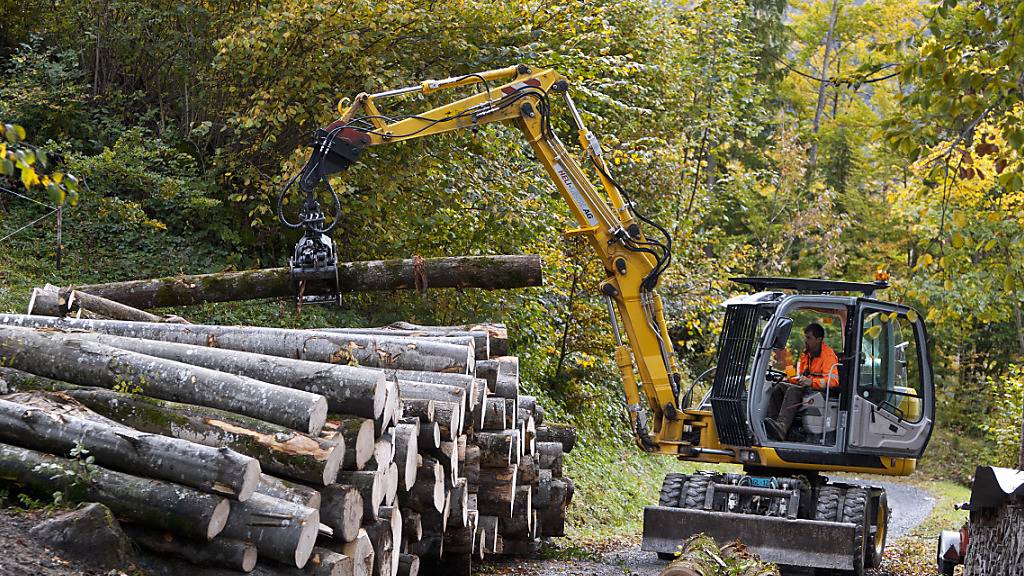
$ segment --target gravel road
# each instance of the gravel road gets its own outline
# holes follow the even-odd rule
[[[494,564],[485,572],[521,576],[657,576],[666,563],[658,560],[654,554],[640,551],[638,542],[620,548],[602,551],[589,551],[593,559],[583,560],[538,560],[520,561],[508,560]],[[916,486],[892,482],[882,482],[875,479],[855,479],[843,478],[842,481],[883,486],[886,490],[891,511],[889,542],[907,533],[927,517],[935,503],[935,499],[925,490]],[[784,576],[809,573],[807,571],[783,571]]]

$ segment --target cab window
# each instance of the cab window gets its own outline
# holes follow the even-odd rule
[[[912,422],[920,421],[923,395],[919,353],[920,349],[914,325],[904,314],[889,311],[865,310],[862,317],[858,381],[858,395],[902,419]]]

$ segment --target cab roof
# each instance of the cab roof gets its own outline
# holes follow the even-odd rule
[[[757,292],[762,292],[770,290],[793,290],[801,293],[824,294],[839,292],[846,292],[861,293],[868,298],[873,297],[876,291],[888,288],[889,284],[884,281],[879,281],[868,283],[814,279],[777,277],[735,277],[729,279],[734,282],[749,285]]]

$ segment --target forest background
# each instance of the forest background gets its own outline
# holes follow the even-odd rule
[[[884,296],[916,307],[926,317],[937,374],[939,427],[922,469],[933,476],[967,483],[977,463],[1012,465],[1017,461],[1024,396],[1024,189],[1020,162],[1024,146],[1024,4],[1007,0],[927,3],[898,0],[725,0],[687,3],[656,0],[460,0],[324,1],[0,0],[0,175],[0,311],[22,311],[31,287],[283,265],[296,236],[279,225],[273,209],[281,184],[304,164],[311,130],[331,121],[338,98],[523,62],[566,74],[586,123],[601,137],[617,178],[649,216],[667,226],[673,240],[673,263],[661,281],[673,340],[688,379],[712,363],[722,300],[740,289],[727,279],[739,275],[787,275],[870,281],[878,269],[890,272],[893,286]],[[545,258],[545,287],[507,292],[454,291],[346,296],[341,309],[296,309],[288,302],[209,305],[186,312],[195,321],[292,326],[380,325],[400,319],[424,323],[507,322],[529,392],[543,397],[555,419],[579,426],[584,447],[570,465],[585,487],[613,473],[622,489],[574,504],[596,526],[635,522],[636,506],[651,501],[665,466],[636,455],[623,424],[620,382],[610,355],[612,334],[594,287],[602,274],[588,247],[560,236],[572,219],[525,143],[511,127],[489,126],[476,133],[448,135],[375,150],[335,182],[343,197],[337,241],[340,260],[495,253],[537,253]],[[56,269],[52,216],[18,231],[64,201],[63,267]],[[388,100],[385,112],[406,113],[438,104],[447,95]],[[574,143],[567,112],[556,108],[555,129]]]

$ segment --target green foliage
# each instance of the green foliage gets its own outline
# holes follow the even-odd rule
[[[1024,415],[1024,370],[1019,364],[1011,367],[1003,376],[989,380],[989,395],[991,406],[991,413],[982,428],[990,442],[994,444],[996,456],[991,465],[1015,468],[1019,462],[1021,444],[1024,440],[1021,436],[1021,419]]]

